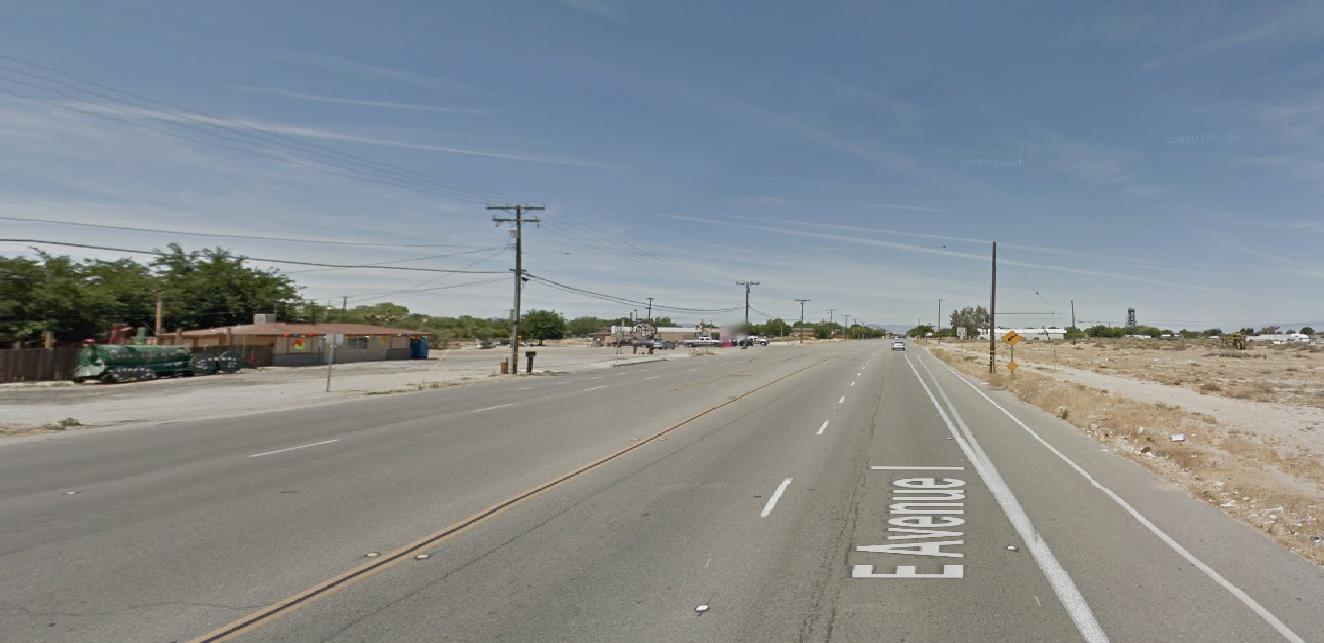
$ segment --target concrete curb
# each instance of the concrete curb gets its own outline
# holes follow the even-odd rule
[[[613,363],[608,366],[611,367],[621,367],[667,361],[669,361],[664,357],[662,358],[644,360],[632,361],[621,363]]]

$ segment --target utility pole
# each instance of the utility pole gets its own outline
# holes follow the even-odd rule
[[[749,326],[750,290],[752,286],[760,285],[760,282],[756,281],[744,281],[742,282],[736,282],[737,285],[744,286],[745,290],[745,309],[744,320],[745,332],[748,333]]]
[[[347,311],[347,302],[348,296],[342,296],[342,317]]]
[[[796,299],[794,300],[800,303],[800,309],[799,327],[797,330],[797,334],[799,339],[799,343],[803,343],[804,310],[804,304],[813,300],[807,299]]]
[[[989,353],[989,370],[990,374],[994,373],[995,367],[996,338],[995,333],[996,325],[995,321],[996,299],[996,258],[997,242],[993,240],[992,245],[991,280],[991,288],[989,314],[989,332],[990,336]]]
[[[826,309],[829,314],[829,323],[830,325],[834,323],[833,316],[834,313],[836,309]]]
[[[849,333],[850,325],[849,321],[850,315],[846,314],[843,314],[844,322],[844,329],[843,333],[846,338],[849,339]]]
[[[1074,310],[1074,300],[1070,300],[1071,308],[1071,327],[1074,332],[1076,325],[1076,320]],[[1072,332],[1072,344],[1076,346],[1076,333]]]
[[[163,296],[162,291],[158,289],[155,293],[156,294],[155,311],[155,321],[154,334],[158,339],[158,343],[163,332]]]
[[[519,330],[521,315],[521,294],[523,277],[522,262],[522,226],[525,222],[540,223],[540,218],[525,218],[524,213],[528,211],[540,211],[545,210],[545,206],[519,205],[486,206],[488,211],[497,210],[507,212],[514,211],[515,217],[493,217],[493,221],[497,223],[506,222],[514,222],[515,229],[514,305],[512,316],[511,352],[510,371],[512,375],[518,374],[519,340]]]
[[[937,325],[935,331],[935,337],[938,343],[942,342],[940,333],[941,329],[942,313],[942,305],[943,299],[939,297],[938,302],[938,308]]]
[[[647,297],[648,302],[647,313],[647,320],[651,325],[653,317],[652,319],[651,311],[653,306],[653,302],[654,298],[652,297]]]

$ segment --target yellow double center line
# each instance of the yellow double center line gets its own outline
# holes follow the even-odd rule
[[[754,393],[834,358],[830,356],[770,381],[700,412],[659,431],[644,439],[553,479],[512,496],[458,522],[328,579],[194,639],[191,643],[207,643],[229,640],[256,629],[262,625],[393,566],[421,549],[440,542],[522,501],[565,482],[654,441],[712,412],[734,403]]]

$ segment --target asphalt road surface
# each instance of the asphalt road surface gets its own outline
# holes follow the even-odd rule
[[[0,444],[0,641],[111,641],[241,640],[250,641],[785,641],[1271,641],[1324,640],[1324,571],[1089,440],[1055,418],[960,377],[920,350],[890,351],[886,342],[754,348],[733,356],[677,360],[595,372],[354,400],[341,404],[222,420],[190,417],[186,408],[172,424]]]

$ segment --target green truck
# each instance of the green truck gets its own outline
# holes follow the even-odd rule
[[[176,346],[102,344],[88,344],[81,349],[77,358],[78,367],[72,377],[73,382],[82,382],[95,379],[107,383],[152,379],[165,376],[181,376],[210,375],[218,372],[233,373],[240,369],[240,361],[238,356],[228,352],[217,355],[194,353],[184,347]]]

